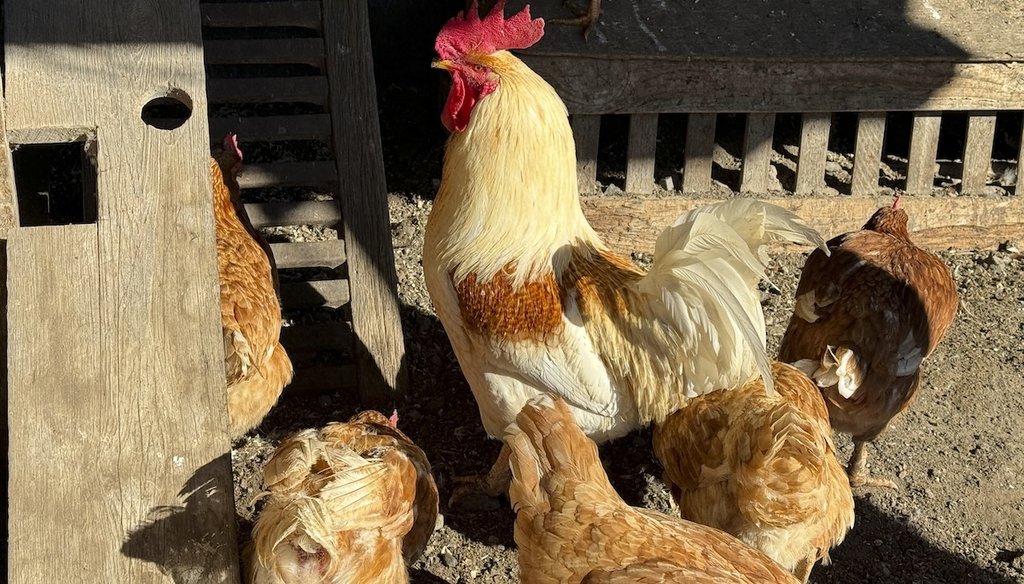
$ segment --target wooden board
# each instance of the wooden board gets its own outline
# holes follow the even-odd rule
[[[583,194],[591,194],[597,191],[596,177],[601,117],[594,115],[573,115],[570,120],[577,152],[577,176],[579,192]]]
[[[716,120],[716,114],[704,114],[698,113],[689,115],[688,119],[684,151],[683,173],[681,189],[683,193],[697,193],[709,191],[712,183],[712,159],[714,147]]]
[[[10,234],[11,312],[12,366],[11,397],[20,409],[14,420],[32,420],[12,436],[11,466],[12,479],[9,558],[12,583],[63,582],[71,578],[80,582],[235,583],[239,581],[230,463],[209,170],[208,131],[198,5],[167,0],[88,0],[68,4],[57,0],[11,0],[4,4],[8,126],[17,130],[50,127],[97,128],[98,223],[84,226],[21,228]],[[172,88],[190,97],[192,116],[181,128],[169,132],[145,126],[140,117],[142,104]]]
[[[905,190],[909,193],[916,194],[926,194],[931,193],[934,187],[936,157],[941,123],[941,114],[937,112],[923,112],[914,115],[908,161],[908,166]]]
[[[744,134],[742,167],[740,192],[747,192],[766,193],[770,189],[769,176],[775,121],[775,114],[758,114],[754,113],[747,116]]]
[[[796,194],[809,194],[820,190],[824,187],[825,165],[827,158],[829,136],[831,125],[831,114],[814,112],[803,115],[795,190]]]
[[[658,116],[654,114],[635,114],[630,117],[630,123],[628,139],[625,191],[629,193],[648,194],[652,192],[654,184],[655,150],[657,140]]]
[[[1008,239],[1024,240],[1024,200],[1017,198],[946,198],[905,196],[903,202],[909,216],[915,242],[932,249],[961,248],[991,248]],[[636,251],[651,252],[659,233],[680,215],[688,210],[718,201],[706,199],[590,196],[581,198],[584,212],[591,224],[612,249],[625,253]],[[891,197],[823,197],[814,197],[761,199],[796,212],[827,239],[842,232],[859,229],[876,209],[892,202]]]
[[[964,148],[961,192],[965,194],[981,194],[985,188],[988,175],[991,171],[991,161],[996,125],[996,114],[973,114],[969,116],[967,134]]]
[[[338,162],[339,194],[342,209],[348,264],[348,271],[360,393],[364,405],[372,407],[389,407],[405,392],[406,374],[404,366],[405,352],[397,295],[397,277],[389,227],[385,182],[366,2],[327,2],[323,4],[324,30],[335,150]]]
[[[0,240],[6,239],[9,231],[17,225],[18,219],[17,211],[18,205],[13,169],[11,151],[7,140],[6,115],[3,100],[0,100]],[[0,91],[4,88],[0,79]]]
[[[886,121],[886,114],[882,112],[865,112],[858,116],[854,163],[851,182],[851,195],[863,195],[874,194],[878,191],[879,183],[879,173]]]

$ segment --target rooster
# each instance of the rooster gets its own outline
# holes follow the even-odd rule
[[[282,321],[272,257],[269,248],[252,227],[242,205],[237,177],[243,157],[234,134],[228,134],[223,141],[223,151],[211,161],[211,169],[223,339],[224,343],[229,431],[232,437],[240,436],[258,424],[274,405],[293,375],[292,363],[279,340]]]
[[[919,388],[922,362],[932,353],[951,325],[958,305],[957,287],[947,266],[937,256],[916,246],[909,237],[908,218],[898,195],[891,206],[878,209],[860,231],[843,234],[828,242],[831,255],[816,251],[807,258],[796,292],[796,307],[780,346],[779,360],[793,363],[807,373],[824,391],[832,425],[837,431],[852,434],[855,447],[848,469],[852,486],[866,486],[897,487],[893,481],[868,475],[866,443],[874,440],[897,414],[909,405]]]
[[[827,559],[829,549],[840,543],[854,523],[854,500],[847,476],[837,459],[827,410],[818,388],[800,371],[782,363],[773,363],[773,373],[777,395],[768,395],[760,378],[732,391],[718,391],[700,396],[656,426],[653,449],[665,468],[664,478],[684,519],[721,529],[765,553],[805,583],[816,561]]]
[[[530,18],[529,7],[505,20],[501,2],[482,20],[473,9],[450,20],[437,36],[435,67],[451,72],[452,86],[441,120],[452,133],[446,148],[441,184],[426,229],[423,264],[428,292],[478,404],[486,432],[498,438],[529,398],[548,392],[565,399],[584,433],[601,443],[668,416],[693,397],[712,390],[741,386],[760,372],[771,386],[770,365],[764,350],[764,321],[756,285],[767,263],[766,242],[778,240],[824,245],[820,236],[785,209],[742,198],[689,211],[658,236],[652,269],[646,274],[605,245],[584,218],[577,189],[575,148],[565,106],[550,85],[505,49],[529,47],[543,36],[543,20]],[[507,446],[485,479],[474,484],[492,497],[508,488]]]
[[[765,555],[721,531],[653,511],[629,507],[613,489],[599,459],[597,446],[578,429],[567,404],[546,394],[530,399],[504,436],[511,449],[512,482],[509,495],[517,514],[513,533],[518,548],[521,581],[528,584],[621,584],[645,582],[729,583],[792,583],[796,580]]]
[[[345,423],[330,424],[320,430],[306,430],[284,440],[263,469],[268,499],[256,522],[252,541],[243,552],[248,584],[336,584],[355,583],[404,584],[408,582],[407,566],[422,553],[434,529],[438,511],[438,495],[426,455],[397,428],[397,414],[389,418],[375,411],[364,411]]]

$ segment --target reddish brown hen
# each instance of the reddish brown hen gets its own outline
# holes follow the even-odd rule
[[[910,239],[907,215],[898,196],[891,207],[880,208],[859,231],[843,234],[828,242],[830,257],[816,249],[807,260],[797,289],[795,311],[781,344],[779,360],[793,363],[814,379],[824,392],[833,428],[853,435],[855,449],[848,469],[852,486],[896,486],[892,481],[867,476],[865,444],[875,439],[896,415],[910,404],[920,385],[922,361],[931,354],[950,326],[958,305],[957,287],[947,266],[937,256],[916,246]]]

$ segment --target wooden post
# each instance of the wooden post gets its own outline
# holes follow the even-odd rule
[[[710,191],[712,183],[712,168],[716,121],[716,114],[700,113],[690,113],[688,119],[685,145],[682,184],[682,193],[698,193]]]
[[[795,192],[799,194],[811,193],[820,190],[824,186],[825,164],[827,160],[828,144],[831,122],[831,113],[812,112],[804,114],[799,148]]]
[[[61,139],[71,133],[91,133],[98,172],[96,224],[16,228],[9,241],[10,434],[9,561],[11,583],[65,582],[237,583],[239,579],[214,241],[204,69],[198,4],[159,0],[9,0],[5,5],[6,100],[8,129]],[[142,107],[150,98],[171,95],[192,107],[188,121],[174,131],[150,127],[141,120]]]
[[[578,187],[580,194],[594,194],[597,189],[596,179],[597,167],[597,159],[599,150],[600,116],[574,114],[570,121],[576,145],[577,155],[577,167]]]
[[[935,167],[941,120],[941,113],[937,112],[914,113],[905,191],[912,194],[930,194],[934,187]]]
[[[775,113],[764,114],[752,113],[747,115],[744,137],[740,192],[767,193],[769,188],[769,176],[775,120]]]
[[[876,194],[879,187],[879,173],[886,121],[886,112],[865,112],[858,115],[858,121],[851,187],[851,195],[863,195]]]
[[[335,150],[339,180],[338,194],[342,208],[346,248],[360,397],[365,405],[382,407],[394,405],[397,396],[404,395],[406,380],[404,365],[405,351],[397,294],[397,278],[388,220],[385,179],[373,76],[373,65],[366,3],[361,1],[328,1],[323,2],[324,37]],[[353,78],[368,80],[366,87],[353,87],[344,81]]]
[[[996,118],[995,112],[988,114],[971,114],[968,118],[968,126],[964,149],[961,190],[962,194],[978,194],[982,193],[987,182],[988,175],[991,171],[991,158],[995,134]]]
[[[648,194],[653,191],[658,114],[632,114],[630,118],[630,124],[628,137],[627,162],[625,189],[626,193]]]

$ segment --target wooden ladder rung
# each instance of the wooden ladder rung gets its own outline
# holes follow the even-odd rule
[[[285,393],[298,394],[320,395],[338,391],[345,392],[353,391],[356,387],[356,371],[354,365],[319,365],[307,367],[296,368],[294,379],[285,389]]]
[[[601,117],[597,115],[573,114],[571,120],[571,125],[576,146],[577,158],[577,169],[578,189],[581,194],[594,194],[597,189],[597,161],[599,149],[599,140]]]
[[[305,64],[319,67],[323,65],[324,49],[322,38],[285,38],[283,39],[258,39],[208,40],[204,42],[206,63],[215,65],[276,64]]]
[[[936,160],[941,121],[941,112],[922,112],[914,114],[905,190],[912,194],[930,194],[934,186]]]
[[[290,309],[323,307],[330,308],[338,308],[348,303],[350,299],[348,280],[336,280],[329,280],[302,282],[282,282],[280,288],[281,299],[283,307]]]
[[[271,249],[278,269],[318,267],[323,268],[336,268],[345,262],[345,241],[338,239],[321,241],[273,243]]]
[[[332,225],[342,221],[341,209],[335,201],[299,201],[297,202],[251,203],[245,205],[246,212],[253,226],[259,228],[298,225]]]
[[[982,114],[970,114],[968,118],[968,125],[963,157],[961,193],[966,194],[980,194],[984,191],[991,168],[991,159],[995,136],[996,116],[993,112]]]
[[[681,189],[683,193],[699,193],[711,191],[712,183],[712,162],[715,140],[716,114],[712,113],[690,113],[688,119],[685,145],[682,184]]]
[[[750,113],[747,117],[744,135],[740,192],[767,193],[771,185],[769,177],[775,120],[775,113]]]
[[[329,322],[325,323],[301,324],[281,328],[281,340],[289,354],[312,353],[324,351],[338,352],[348,355],[352,354],[353,342],[350,322]]]
[[[851,195],[867,195],[876,194],[879,189],[879,175],[886,122],[886,112],[865,112],[859,114],[858,121],[851,184]]]
[[[330,115],[325,114],[314,114],[310,115],[299,115],[248,117],[239,116],[212,118],[210,122],[210,133],[213,141],[217,142],[229,132],[236,133],[242,142],[251,141],[318,140],[328,140],[331,135]]]
[[[658,114],[631,114],[630,119],[627,152],[627,164],[625,184],[626,193],[645,194],[651,194],[654,185],[655,155],[657,138]]]
[[[262,103],[310,103],[316,105],[326,105],[328,97],[328,88],[327,79],[321,75],[302,77],[255,78],[207,78],[207,91],[208,99],[211,104],[221,104],[228,103],[239,104]]]
[[[831,118],[831,113],[813,112],[803,114],[803,118],[798,157],[798,163],[796,177],[795,194],[805,194],[820,191],[825,185],[825,169],[827,158]]]
[[[203,26],[214,27],[250,28],[255,27],[294,27],[320,30],[322,26],[322,19],[319,1],[265,2],[201,3],[200,8]]]
[[[337,181],[337,167],[334,161],[302,161],[300,162],[282,162],[267,164],[245,165],[237,180],[241,188],[261,188],[275,186],[322,186]]]

